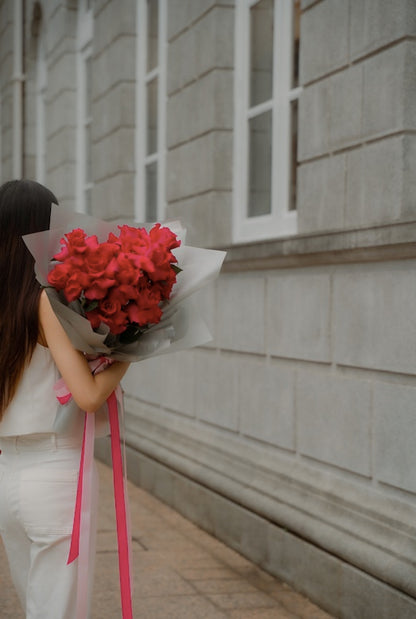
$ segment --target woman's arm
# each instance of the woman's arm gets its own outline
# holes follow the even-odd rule
[[[106,400],[119,383],[130,365],[126,362],[115,362],[102,372],[96,375],[92,375],[88,364],[83,354],[74,348],[53,310],[45,291],[42,291],[39,306],[39,314],[40,326],[47,345],[57,366],[59,371],[74,399],[80,408],[89,412],[95,412]]]

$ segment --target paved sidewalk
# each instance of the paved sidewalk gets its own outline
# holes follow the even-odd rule
[[[288,586],[264,572],[237,553],[201,530],[176,512],[136,486],[129,484],[133,545],[134,595],[134,617],[142,619],[220,619],[224,618],[247,619],[331,619],[329,615],[292,590]],[[118,583],[118,566],[113,503],[111,469],[99,463],[101,485],[97,560],[92,619],[117,619],[121,617]],[[0,543],[0,619],[23,619],[8,573],[3,549]]]

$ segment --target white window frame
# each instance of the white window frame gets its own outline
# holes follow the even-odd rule
[[[157,166],[157,221],[164,219],[166,211],[165,175],[166,167],[166,73],[167,23],[167,0],[158,0],[158,65],[150,71],[147,71],[147,0],[137,0],[137,62],[136,85],[136,124],[135,147],[135,220],[143,222],[146,218],[146,167],[155,162]],[[158,77],[157,128],[157,144],[156,151],[148,155],[146,151],[147,133],[147,84]]]
[[[299,98],[301,87],[292,88],[293,27],[294,5],[293,0],[274,0],[273,82],[273,93],[271,99],[253,107],[249,106],[250,72],[250,9],[260,0],[237,0],[235,11],[235,68],[234,99],[235,117],[234,140],[233,199],[233,242],[247,242],[293,235],[297,233],[297,214],[295,210],[290,210],[291,142],[291,103]],[[247,216],[248,204],[249,119],[270,110],[272,114],[271,202],[271,214],[252,217]]]
[[[46,175],[46,138],[45,115],[47,84],[47,68],[45,48],[45,39],[43,27],[39,35],[37,49],[36,74],[36,180],[40,183],[44,184]]]
[[[87,178],[87,129],[91,124],[92,120],[91,116],[87,116],[87,108],[86,104],[87,88],[86,81],[87,77],[86,66],[87,60],[92,58],[93,22],[93,16],[92,3],[88,3],[87,0],[80,0],[78,10],[77,33],[77,157],[76,180],[76,192],[77,210],[86,214],[88,207],[86,197],[88,191],[92,190],[94,184],[92,179]]]

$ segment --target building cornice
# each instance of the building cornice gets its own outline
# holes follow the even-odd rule
[[[340,230],[309,234],[302,234],[290,237],[252,243],[248,243],[221,248],[226,250],[227,254],[223,268],[223,272],[234,272],[252,270],[274,269],[320,265],[412,259],[416,258],[416,221],[411,221],[402,223],[350,230]]]

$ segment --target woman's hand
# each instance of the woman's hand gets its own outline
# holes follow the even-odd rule
[[[120,382],[129,367],[129,362],[114,362],[102,372],[93,376],[83,353],[75,349],[55,314],[45,291],[41,292],[39,307],[39,318],[41,332],[61,375],[78,406],[88,412],[95,412],[104,403]]]

